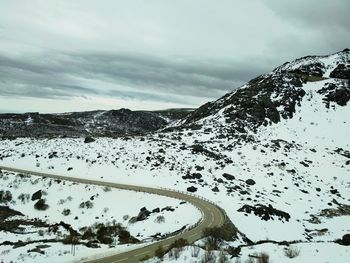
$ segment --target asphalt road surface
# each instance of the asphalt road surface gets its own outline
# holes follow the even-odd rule
[[[121,184],[116,183],[79,178],[67,176],[43,173],[32,171],[0,166],[0,169],[25,174],[55,179],[63,180],[80,183],[111,187],[126,190],[144,192],[179,199],[190,203],[199,209],[202,215],[202,220],[197,226],[188,231],[183,232],[177,235],[158,242],[147,245],[143,247],[94,260],[88,260],[85,262],[96,263],[135,263],[147,257],[153,257],[155,252],[160,246],[164,249],[168,248],[174,241],[181,238],[186,239],[190,244],[201,238],[203,229],[210,227],[219,227],[223,225],[225,221],[225,213],[217,205],[193,195],[183,192],[178,192],[173,190],[153,188],[140,186]]]

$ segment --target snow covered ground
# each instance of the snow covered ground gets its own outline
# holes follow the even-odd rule
[[[24,214],[25,218],[32,219],[36,218],[50,224],[62,222],[71,225],[73,229],[77,230],[102,223],[106,225],[110,224],[119,223],[129,231],[131,235],[140,240],[152,240],[151,236],[158,233],[162,234],[171,233],[185,226],[187,227],[196,223],[201,217],[200,212],[193,206],[176,199],[144,193],[90,185],[81,184],[31,176],[22,176],[9,172],[3,171],[1,175],[1,191],[11,191],[12,201],[2,203]],[[39,243],[31,244],[14,249],[10,246],[1,246],[0,258],[6,262],[12,260],[16,262],[31,260],[38,262],[47,262],[49,257],[51,262],[69,262],[80,258],[103,253],[103,255],[115,253],[127,249],[135,248],[135,245],[119,245],[116,237],[113,243],[116,248],[111,248],[107,245],[101,244],[101,248],[88,248],[82,245],[77,245],[75,256],[70,253],[72,245],[65,245],[61,243],[48,243],[49,247],[44,250],[46,254],[34,253],[27,253],[27,251],[36,247]],[[1,232],[0,243],[7,241],[18,242],[19,240],[26,241],[48,239],[53,238],[62,239],[70,233],[62,227],[55,233],[49,232],[47,227],[35,227],[22,224],[25,229],[19,233]],[[32,194],[41,190],[48,208],[43,211],[34,208],[35,201],[31,200]],[[150,212],[159,207],[159,212],[152,213],[146,220],[138,221],[131,223],[130,219],[138,215],[142,207],[146,207]],[[12,220],[23,219],[20,215],[9,218]],[[169,209],[161,210],[168,207],[174,209],[174,212]],[[90,205],[82,207],[88,201]]]
[[[185,129],[164,133],[160,132],[136,137],[114,138],[99,138],[90,143],[84,143],[84,138],[31,139],[0,140],[0,165],[83,178],[128,184],[168,188],[185,191],[190,187],[195,187],[197,195],[210,199],[224,209],[235,226],[253,242],[266,240],[296,242],[295,246],[300,249],[300,255],[292,260],[283,255],[285,247],[272,244],[256,245],[251,248],[244,246],[241,252],[242,263],[248,258],[248,254],[267,252],[273,262],[349,262],[350,255],[349,248],[333,242],[350,232],[350,121],[350,102],[342,106],[331,100],[325,102],[325,95],[319,92],[329,83],[348,91],[348,86],[341,86],[347,81],[336,78],[328,80],[318,76],[317,81],[300,84],[305,93],[296,104],[292,117],[282,118],[278,122],[271,125],[261,126],[255,131],[247,131],[247,134],[231,134],[224,136],[223,127],[229,127],[225,119],[224,111],[235,106],[224,104],[235,92],[219,101],[224,108],[199,121],[203,126],[199,129]],[[136,214],[143,205],[152,209],[163,204],[162,198],[157,197],[153,202],[135,206],[135,211],[127,210],[131,207],[122,207],[123,211],[117,219],[122,223],[122,216],[126,214]],[[131,233],[146,236],[152,233],[150,224],[154,220],[149,220],[143,225],[128,227]],[[189,218],[179,209],[185,209],[176,200],[171,205],[180,207],[174,212],[184,217],[179,225],[194,222],[199,218],[195,215]],[[177,262],[198,262],[198,258],[191,259],[191,251],[182,253]],[[171,218],[166,218],[163,231],[170,231],[178,226]],[[329,77],[330,71],[337,65],[322,58],[322,63],[329,63],[324,69],[325,77]],[[121,193],[117,191],[106,192],[96,189],[100,196],[104,196]],[[96,206],[95,214],[100,214],[104,206]],[[93,223],[95,219],[85,219],[80,223]],[[292,90],[296,87],[288,84],[284,88]],[[112,203],[118,213],[119,202]],[[280,99],[278,94],[273,94],[274,101]],[[242,241],[230,245],[246,245]],[[283,107],[288,108],[288,96]],[[286,67],[294,69],[293,62]],[[113,200],[121,200],[127,197],[121,197]],[[167,256],[166,261],[173,260]],[[19,210],[20,204],[15,206]]]
[[[341,263],[347,263],[349,259],[350,247],[342,247],[336,244],[329,243],[322,243],[310,244],[304,243],[302,244],[293,245],[288,247],[271,244],[266,244],[243,248],[241,252],[241,256],[238,258],[231,258],[231,256],[226,253],[218,251],[211,251],[209,252],[202,248],[195,246],[191,246],[185,247],[178,252],[174,250],[165,255],[162,260],[155,258],[145,261],[145,263],[157,263],[162,262],[181,263],[218,262],[250,263],[255,263],[255,256],[260,256],[265,253],[269,258],[269,262],[278,263],[295,263],[318,262],[328,263],[332,262]],[[291,258],[285,255],[288,250],[298,251],[295,257]],[[221,259],[226,261],[218,261]]]

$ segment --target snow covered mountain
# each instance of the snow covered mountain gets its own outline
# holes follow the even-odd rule
[[[51,173],[66,174],[72,176],[129,184],[164,187],[191,192],[214,202],[224,209],[228,217],[239,231],[234,240],[222,243],[222,248],[233,256],[241,257],[243,263],[253,253],[267,252],[273,262],[291,262],[285,255],[292,244],[300,252],[292,262],[346,262],[350,256],[350,246],[345,246],[341,238],[350,233],[350,72],[350,51],[347,49],[329,56],[308,56],[280,66],[268,74],[260,76],[216,101],[207,103],[188,115],[160,130],[142,135],[114,138],[98,138],[93,142],[84,144],[84,138],[65,138],[41,139],[19,138],[14,140],[4,139],[0,141],[0,165]],[[201,262],[201,258],[197,258],[186,252],[179,262]],[[195,244],[205,249],[205,238]],[[169,254],[165,261],[177,262]]]
[[[231,133],[236,131],[242,133],[249,131],[254,131],[261,126],[265,126],[280,122],[283,119],[291,119],[295,115],[296,107],[301,105],[301,102],[307,93],[316,92],[324,102],[325,107],[329,108],[330,104],[334,103],[338,106],[345,106],[350,98],[350,50],[346,49],[330,56],[309,56],[298,59],[290,63],[288,62],[272,71],[270,74],[260,76],[250,81],[245,85],[238,89],[213,102],[207,103],[186,117],[180,124],[183,127],[191,127],[205,126],[210,129],[217,126]],[[312,91],[305,87],[306,84],[310,85],[311,82],[316,82]]]

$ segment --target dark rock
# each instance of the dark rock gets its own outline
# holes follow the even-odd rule
[[[253,179],[249,179],[245,181],[246,184],[251,185],[255,185],[256,183]]]
[[[222,156],[219,154],[209,150],[205,148],[204,147],[203,145],[199,144],[195,144],[191,146],[192,152],[194,154],[202,154],[206,156],[215,160],[219,160],[222,159]]]
[[[301,164],[306,167],[309,167],[309,164],[303,161],[300,161],[300,165]]]
[[[197,191],[197,188],[193,186],[189,187],[187,189],[188,192],[192,192],[192,193]]]
[[[330,190],[331,194],[338,194],[339,193],[337,189],[332,189]]]
[[[44,211],[48,209],[49,207],[50,206],[46,204],[44,199],[40,199],[34,204],[34,208],[36,208],[38,210]]]
[[[350,99],[350,85],[349,81],[337,81],[337,83],[336,84],[332,83],[326,83],[324,87],[318,91],[316,91],[320,94],[324,95],[323,101],[325,102],[327,108],[329,108],[330,104],[330,102],[334,102],[341,106],[343,106],[347,105],[347,104]]]
[[[192,180],[197,179],[201,179],[202,177],[203,176],[199,173],[194,173],[190,174],[189,172],[184,176],[182,176],[183,179]]]
[[[88,241],[85,245],[87,246],[85,247],[92,248],[100,248],[100,247],[97,240],[90,240],[92,241]]]
[[[152,210],[152,213],[159,213],[160,212],[160,208],[156,208]]]
[[[217,186],[216,185],[213,189],[212,187],[212,191],[215,192],[219,192],[219,190]]]
[[[336,68],[330,73],[330,77],[335,78],[346,79],[350,79],[350,67],[344,64],[338,64]]]
[[[225,179],[229,180],[233,180],[236,178],[232,175],[227,173],[225,173],[222,175]]]
[[[223,179],[219,178],[220,179],[217,179],[218,184],[219,183],[223,183],[224,182]]]
[[[25,216],[20,212],[12,209],[7,206],[0,206],[0,220],[3,221],[9,217],[15,216],[19,215],[17,216]],[[1,226],[0,228],[1,230]]]
[[[197,171],[201,171],[205,169],[203,168],[205,167],[196,165],[195,168]]]
[[[87,137],[84,139],[84,143],[91,143],[95,141],[95,139],[91,137]]]
[[[148,218],[148,216],[152,213],[145,208],[147,207],[142,207],[144,208],[141,208],[139,213],[137,217],[137,221],[142,221]]]
[[[283,211],[275,209],[272,205],[271,205],[266,206],[264,205],[259,204],[254,206],[246,205],[236,211],[240,212],[249,213],[254,212],[255,215],[261,217],[261,219],[267,221],[274,218],[273,217],[273,216],[277,216],[279,220],[284,220],[289,221],[290,217],[291,216],[287,213]]]
[[[296,170],[294,169],[290,169],[286,171],[293,174],[296,174]]]
[[[42,191],[40,190],[38,190],[38,191],[32,194],[31,200],[33,201],[41,199],[42,195]]]
[[[162,207],[161,211],[168,211],[172,212],[176,210],[170,206],[167,206],[163,208]]]
[[[227,125],[231,127],[230,132],[246,133],[248,129],[255,131],[257,127],[261,126],[265,123],[266,125],[279,122],[281,118],[292,118],[295,112],[296,105],[299,104],[306,92],[302,89],[303,78],[295,74],[287,74],[276,74],[267,76],[262,75],[250,81],[245,88],[240,89],[228,94],[216,101],[207,103],[188,115],[183,126],[190,126],[202,119],[215,114],[224,108],[223,115],[226,119]],[[273,95],[282,97],[277,101],[274,100]],[[267,124],[266,118],[270,121]],[[287,76],[288,81],[285,80]]]
[[[342,241],[342,245],[349,246],[350,246],[350,234],[345,234],[344,236],[343,234]]]

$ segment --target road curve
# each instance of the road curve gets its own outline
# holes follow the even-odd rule
[[[96,263],[133,263],[140,262],[140,259],[147,257],[153,257],[156,249],[161,246],[165,249],[176,240],[181,238],[186,239],[190,244],[201,238],[203,229],[210,227],[219,227],[223,225],[225,221],[225,215],[222,209],[216,205],[210,202],[183,192],[177,192],[172,190],[130,185],[79,178],[72,177],[38,172],[13,168],[10,167],[0,166],[0,169],[19,173],[37,176],[80,183],[111,187],[126,190],[143,192],[165,196],[183,200],[189,202],[200,210],[202,214],[202,220],[198,225],[190,230],[164,240],[132,250],[94,260],[88,260],[85,262]]]

